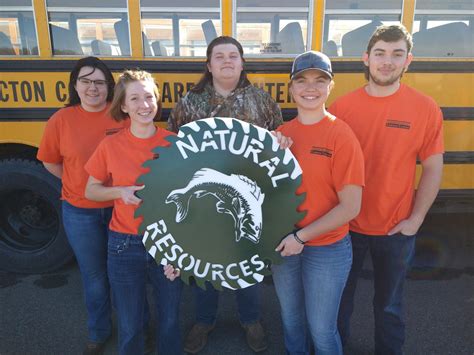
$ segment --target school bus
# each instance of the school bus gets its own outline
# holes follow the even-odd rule
[[[140,67],[153,73],[161,89],[164,112],[160,125],[164,125],[170,111],[179,98],[197,81],[202,71],[207,44],[218,35],[231,35],[243,44],[246,60],[245,67],[252,82],[270,93],[281,106],[285,119],[293,118],[296,110],[288,94],[288,73],[295,54],[311,49],[323,51],[332,58],[336,84],[332,99],[364,84],[361,57],[371,32],[380,24],[403,23],[413,35],[415,59],[402,81],[435,98],[443,111],[446,152],[442,188],[433,210],[443,212],[472,211],[474,191],[474,65],[473,54],[474,12],[472,0],[202,0],[101,0],[2,0],[0,11],[0,269],[20,272],[44,272],[54,270],[69,261],[72,256],[62,225],[59,199],[60,181],[47,173],[35,157],[45,124],[49,117],[66,102],[69,72],[78,58],[89,55],[99,56],[116,74],[126,68]]]

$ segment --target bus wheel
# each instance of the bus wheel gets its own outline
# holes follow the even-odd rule
[[[52,271],[64,265],[72,259],[73,254],[66,237],[62,224],[60,195],[61,185],[60,180],[53,176],[39,163],[31,160],[0,160],[0,269],[14,272],[27,273],[40,273]]]

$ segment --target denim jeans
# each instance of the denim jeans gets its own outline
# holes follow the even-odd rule
[[[351,232],[353,251],[353,265],[342,297],[338,321],[338,327],[343,343],[347,341],[349,334],[350,319],[354,306],[354,297],[358,278],[364,262],[364,258],[368,249],[371,255],[374,273],[374,294],[373,303],[375,326],[374,338],[376,354],[402,354],[402,349],[405,338],[405,326],[402,309],[403,287],[406,276],[414,256],[416,237],[397,234],[390,236],[372,236]]]
[[[84,291],[84,295],[88,316],[88,336],[90,341],[99,342],[104,342],[111,334],[112,325],[111,322],[111,311],[110,290],[109,281],[107,275],[107,229],[111,216],[112,208],[101,208],[97,209],[79,208],[72,205],[65,201],[62,201],[62,215],[64,228],[70,245],[74,253],[80,269]]]
[[[169,355],[182,354],[181,332],[179,326],[179,309],[182,286],[182,281],[178,279],[171,281],[166,278],[161,265],[157,265],[154,259],[146,250],[141,240],[141,236],[119,233],[109,230],[108,255],[108,272],[118,318],[119,338],[119,354],[144,354],[144,334],[143,330],[146,296],[146,288],[147,280],[150,280],[153,290],[153,296],[155,301],[157,326],[156,330],[157,348],[158,354]]]
[[[337,329],[337,318],[340,300],[350,269],[352,260],[351,237],[347,236],[331,245],[321,246],[305,246],[300,254],[287,257],[281,265],[272,265],[273,279],[277,295],[280,302],[284,333],[285,348],[287,354],[310,354],[309,345],[308,327],[317,355],[331,354],[342,354],[342,346]]]
[[[196,320],[198,323],[209,324],[213,324],[216,322],[218,305],[219,291],[215,290],[213,286],[208,282],[206,282],[206,291],[197,286],[194,286],[196,309]],[[259,284],[258,284],[242,289],[238,289],[234,291],[236,296],[239,319],[241,324],[248,324],[253,323],[259,320],[260,316]]]

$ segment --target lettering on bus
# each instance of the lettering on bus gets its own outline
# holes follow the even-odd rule
[[[190,82],[184,82],[186,83],[176,82],[172,83],[168,82],[163,82],[162,87],[160,87],[161,99],[163,103],[177,103],[181,97],[183,97],[196,83]],[[288,89],[288,84],[283,82],[268,82],[264,83],[254,83],[253,86],[260,88],[265,91],[274,98],[277,103],[293,102],[290,93]]]
[[[31,102],[34,98],[34,101],[38,102],[40,101],[45,102],[46,100],[44,81],[0,81],[0,101],[5,102],[12,100],[12,101],[17,102],[21,100],[25,102]]]
[[[176,82],[172,83],[168,82],[163,82],[162,88],[160,88],[161,96],[161,101],[163,102],[174,103],[178,102],[181,97],[185,95],[187,91],[188,91],[196,84],[192,82],[180,83],[182,82]],[[186,91],[184,90],[186,87]]]
[[[45,80],[0,80],[0,102],[15,103],[16,105],[42,103],[50,104],[54,106],[67,102],[68,98],[68,81],[60,80],[49,81]],[[168,81],[158,83],[161,95],[161,100],[165,107],[173,107],[195,84],[194,82]],[[279,104],[292,103],[292,101],[287,82],[268,81],[264,82],[254,82],[253,85],[265,91]]]
[[[66,89],[67,88],[66,84],[62,81],[57,81],[55,87],[55,91],[57,100],[61,102],[65,102],[66,101],[68,97]]]
[[[47,90],[44,81],[19,81],[11,80],[9,81],[0,81],[0,102],[23,102],[27,103],[34,102],[46,102],[47,98]],[[56,81],[55,87],[56,99],[60,102],[65,102],[67,99],[67,85],[62,81]]]
[[[259,88],[265,91],[278,103],[293,102],[287,83],[277,82],[268,82],[266,83],[254,83],[254,86]]]

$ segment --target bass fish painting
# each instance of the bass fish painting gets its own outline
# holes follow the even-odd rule
[[[188,213],[190,204],[193,197],[197,199],[211,195],[217,199],[216,206],[216,212],[228,214],[234,219],[235,238],[236,242],[240,242],[241,238],[245,238],[256,244],[259,243],[262,231],[262,206],[264,199],[264,195],[256,182],[243,175],[227,175],[215,170],[208,168],[202,168],[196,172],[186,187],[171,191],[166,199],[166,203],[175,203],[177,208],[176,217],[176,222],[179,223],[185,219]]]

